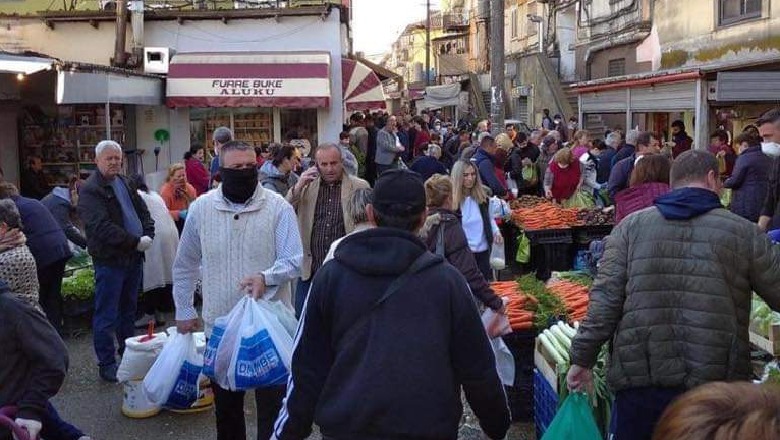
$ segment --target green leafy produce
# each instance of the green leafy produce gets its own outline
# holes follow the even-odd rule
[[[560,319],[566,320],[567,316],[566,308],[561,299],[552,293],[545,287],[544,283],[540,281],[531,273],[517,279],[517,281],[520,291],[527,295],[533,296],[537,301],[527,301],[527,310],[531,310],[535,312],[534,317],[534,326],[539,329],[546,329],[551,323]]]
[[[559,272],[554,274],[558,279],[572,282],[590,288],[593,283],[593,278],[585,272],[581,271],[572,271],[568,272]]]
[[[70,276],[63,279],[62,286],[62,292],[63,298],[75,300],[88,300],[94,297],[95,284],[94,281],[94,269],[78,269]]]
[[[780,314],[772,311],[764,301],[757,295],[753,293],[753,296],[750,319],[752,324],[752,328],[759,334],[765,337],[768,337],[771,325],[780,324]]]

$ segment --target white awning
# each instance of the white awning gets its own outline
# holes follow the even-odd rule
[[[460,96],[461,87],[460,83],[454,83],[452,84],[426,87],[423,101],[417,104],[418,109],[432,108],[436,108],[459,105],[460,101],[459,94]]]
[[[129,73],[122,73],[107,71],[99,71],[89,72],[60,70],[57,76],[57,87],[56,96],[57,104],[94,104],[101,103],[147,105],[164,105],[163,79]]]
[[[24,74],[27,75],[46,70],[50,70],[53,64],[56,60],[50,58],[34,56],[29,56],[20,54],[0,53],[0,73]]]

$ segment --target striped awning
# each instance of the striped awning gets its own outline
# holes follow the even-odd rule
[[[355,60],[344,58],[342,61],[342,83],[344,104],[348,112],[357,111],[384,109],[386,108],[386,100],[382,84],[375,72],[364,64]]]
[[[311,108],[328,107],[330,103],[330,54],[326,52],[239,52],[235,53],[180,53],[173,57],[168,71],[166,102],[169,107],[270,107]]]

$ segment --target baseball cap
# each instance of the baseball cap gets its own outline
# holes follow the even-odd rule
[[[426,208],[426,198],[423,179],[419,174],[408,170],[393,169],[384,172],[376,181],[372,198],[372,204],[376,210],[385,215],[402,216],[421,214]]]

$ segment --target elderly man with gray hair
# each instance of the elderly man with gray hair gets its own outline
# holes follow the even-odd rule
[[[223,145],[233,140],[234,136],[232,131],[227,127],[222,126],[215,129],[212,136],[214,151],[214,156],[210,165],[210,179],[209,186],[212,188],[216,186],[215,177],[218,181],[220,163],[219,165],[219,155]]]
[[[86,181],[79,192],[78,213],[85,227],[88,250],[93,259],[95,271],[95,308],[93,320],[94,347],[99,363],[99,375],[104,381],[115,382],[117,368],[114,341],[115,334],[121,356],[125,347],[125,339],[134,336],[134,328],[137,298],[142,279],[143,253],[151,246],[154,235],[154,223],[145,204],[135,189],[131,189],[125,177],[121,175],[123,154],[120,144],[110,140],[99,142],[95,149],[97,168]]]

